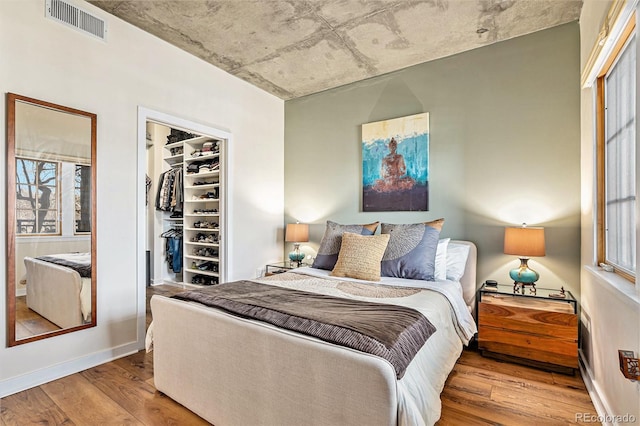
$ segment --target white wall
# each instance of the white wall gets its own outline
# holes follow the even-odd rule
[[[138,274],[137,251],[145,249],[144,243],[137,249],[136,209],[137,197],[144,197],[144,182],[137,182],[137,107],[143,106],[214,127],[232,133],[234,144],[229,164],[233,189],[229,201],[233,209],[229,280],[250,277],[267,261],[280,258],[283,248],[276,238],[283,221],[283,102],[276,98],[103,12],[87,3],[81,6],[107,19],[109,27],[108,41],[103,43],[45,18],[44,0],[0,1],[0,93],[12,92],[95,113],[98,117],[97,154],[97,232],[98,244],[97,285],[97,327],[16,347],[0,349],[0,396],[68,374],[137,349],[139,338],[136,325],[139,305],[136,278]],[[5,198],[5,101],[0,104],[0,187]],[[0,238],[0,274],[6,276],[6,240],[3,232]],[[0,318],[6,318],[5,291],[0,293]],[[6,341],[5,327],[0,325],[0,344]],[[6,223],[5,211],[1,210],[0,223]]]
[[[581,260],[583,267],[581,274],[582,315],[582,353],[587,365],[587,379],[593,387],[594,402],[602,415],[619,416],[634,415],[636,424],[640,424],[640,382],[632,382],[624,378],[619,370],[618,349],[633,350],[638,357],[640,353],[640,284],[634,285],[622,279],[601,271],[595,267],[595,238],[594,227],[595,213],[594,98],[594,89],[584,88],[581,94],[581,205]],[[611,4],[607,1],[585,0],[580,19],[581,45],[581,69],[584,67]],[[640,100],[640,85],[637,99]],[[640,61],[637,68],[640,72]]]

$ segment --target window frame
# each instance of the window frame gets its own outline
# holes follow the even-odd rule
[[[15,209],[16,213],[16,237],[25,238],[37,236],[46,237],[58,237],[62,235],[62,210],[61,187],[61,163],[55,160],[31,158],[26,156],[15,155],[16,178],[15,185],[16,197],[15,201],[16,205]],[[18,175],[18,162],[23,160],[34,162],[37,168],[37,163],[48,163],[55,164],[55,185],[46,185],[55,187],[55,194],[56,204],[55,208],[50,208],[46,210],[56,211],[56,232],[50,233],[28,232],[20,232],[18,225],[19,221],[18,216],[18,212],[26,209],[18,208],[18,199],[19,189],[21,185],[30,185],[36,187],[36,195],[38,190],[36,182],[28,184],[19,181]],[[36,208],[36,216],[38,210]],[[38,198],[35,199],[37,203]],[[33,219],[36,221],[37,224],[37,219]]]
[[[606,202],[605,198],[606,178],[606,159],[605,154],[606,136],[605,79],[632,38],[636,33],[636,15],[633,13],[602,67],[596,78],[596,174],[596,254],[597,264],[605,264],[613,266],[614,272],[635,284],[638,265],[634,274],[608,261],[606,255]],[[636,139],[638,124],[636,108]],[[636,204],[638,201],[637,194],[638,188],[636,188]],[[638,170],[637,160],[634,168]],[[635,42],[638,43],[638,37]],[[636,68],[636,76],[638,71]]]
[[[74,183],[73,189],[74,193],[74,212],[73,231],[73,235],[77,236],[90,235],[92,226],[91,221],[91,209],[93,208],[91,198],[91,179],[92,169],[90,164],[85,164],[76,162],[74,165],[75,166]],[[82,188],[77,186],[77,178],[78,168],[85,168],[88,170],[89,180],[89,185],[85,190],[87,191],[85,195],[88,195],[88,204],[86,207],[88,208],[89,226],[89,231],[77,231],[77,220],[75,215],[76,211],[75,206],[78,188]]]

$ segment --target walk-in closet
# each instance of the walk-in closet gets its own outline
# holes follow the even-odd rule
[[[213,285],[225,280],[225,188],[224,169],[225,149],[228,140],[218,135],[207,135],[174,126],[147,121],[147,199],[147,284],[177,284],[185,286],[200,286]]]

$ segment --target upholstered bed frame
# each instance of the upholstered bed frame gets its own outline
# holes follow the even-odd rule
[[[81,304],[82,278],[79,273],[69,268],[26,256],[24,260],[26,268],[27,292],[27,306],[62,329],[79,326],[84,323]]]
[[[196,304],[155,295],[151,301],[153,317],[154,367],[154,381],[157,389],[217,426],[236,425],[396,425],[398,421],[397,376],[389,363],[375,356],[337,346],[268,325],[233,316],[224,312]],[[476,248],[472,243],[457,241],[471,246],[462,282],[466,304],[473,309],[475,302]]]

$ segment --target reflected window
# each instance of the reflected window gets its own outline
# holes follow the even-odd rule
[[[38,235],[45,234],[60,235],[60,206],[58,201],[59,187],[59,173],[60,167],[59,162],[43,161],[20,157],[16,157],[16,211],[17,227],[16,231],[18,235]]]
[[[74,182],[75,192],[75,233],[91,233],[91,167],[86,165],[75,164],[75,178]]]

